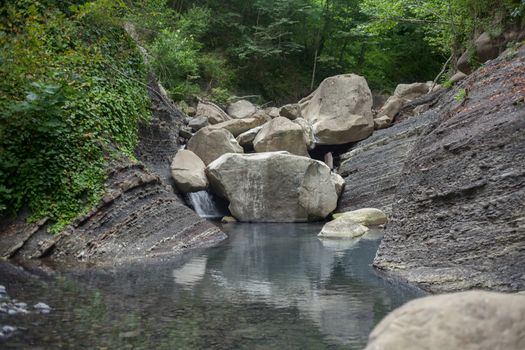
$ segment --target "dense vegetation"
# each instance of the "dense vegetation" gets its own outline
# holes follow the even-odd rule
[[[525,6],[525,0],[233,0],[229,1],[209,0],[69,0],[14,0],[0,8],[0,213],[16,213],[23,209],[31,211],[33,220],[48,216],[57,223],[53,229],[57,231],[97,201],[102,193],[108,160],[122,153],[132,158],[137,141],[137,123],[149,116],[147,92],[144,82],[147,69],[153,69],[172,97],[183,107],[199,95],[224,105],[232,95],[259,94],[259,101],[277,104],[304,96],[321,80],[330,75],[353,72],[364,75],[374,91],[390,90],[398,83],[433,79],[449,56],[457,57],[477,33],[487,30],[497,36],[508,22],[521,20]],[[145,67],[133,41],[126,34],[122,26],[127,22],[134,25],[150,55],[148,60],[151,67]]]

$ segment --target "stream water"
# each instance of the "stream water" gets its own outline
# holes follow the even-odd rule
[[[92,349],[362,349],[372,328],[390,311],[411,299],[421,296],[421,292],[408,286],[385,281],[375,274],[370,266],[379,243],[379,236],[373,233],[357,241],[321,241],[317,237],[321,224],[230,224],[223,227],[231,236],[225,244],[169,262],[71,273],[43,282],[18,285],[0,280],[6,286],[11,297],[28,302],[42,301],[53,307],[49,315],[32,314],[9,316],[0,314],[0,323],[23,328],[10,338],[0,342],[0,348]]]

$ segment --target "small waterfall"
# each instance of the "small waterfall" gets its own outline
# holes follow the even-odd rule
[[[188,199],[190,204],[198,215],[203,218],[221,218],[227,214],[221,209],[219,205],[214,199],[212,194],[206,191],[198,191],[200,192],[188,193]]]

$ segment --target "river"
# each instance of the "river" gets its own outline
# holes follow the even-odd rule
[[[10,338],[0,343],[3,348],[152,349],[362,349],[372,328],[389,312],[409,300],[424,295],[421,291],[403,284],[386,281],[375,274],[370,266],[380,241],[380,235],[374,232],[358,240],[319,240],[316,236],[322,226],[318,224],[228,224],[223,227],[231,238],[219,247],[193,253],[172,261],[65,273],[44,281],[18,285],[3,281],[12,297],[28,303],[42,301],[53,307],[49,315],[34,314],[9,316],[0,314],[0,322],[21,328]]]

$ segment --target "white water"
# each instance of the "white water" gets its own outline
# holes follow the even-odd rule
[[[210,194],[206,191],[198,191],[200,192],[189,193],[188,196],[191,205],[199,216],[203,218],[222,218],[225,214],[221,212],[220,208],[217,205]]]

